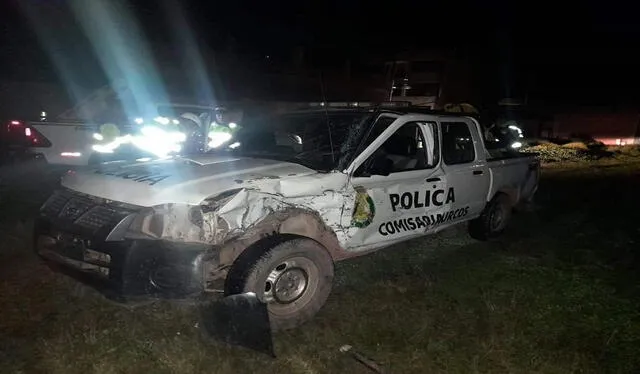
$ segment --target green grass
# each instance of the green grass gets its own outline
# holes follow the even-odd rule
[[[337,351],[342,344],[350,344],[394,373],[471,373],[475,372],[544,373],[631,373],[640,371],[640,228],[640,165],[600,163],[544,170],[535,212],[515,214],[511,227],[500,240],[484,243],[471,240],[462,226],[338,265],[335,289],[326,306],[313,321],[296,330],[275,334],[276,360],[242,349],[201,341],[196,327],[197,315],[191,308],[163,301],[131,310],[108,303],[95,293],[73,297],[74,282],[47,269],[28,250],[25,224],[2,217],[0,228],[8,239],[0,254],[0,372],[99,373],[368,373],[367,369]],[[14,198],[0,201],[3,211],[34,211],[38,204],[13,206],[27,200],[13,190]]]

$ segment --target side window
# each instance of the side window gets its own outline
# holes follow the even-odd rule
[[[441,122],[442,132],[442,156],[445,164],[450,165],[469,163],[475,160],[475,153],[472,136],[467,123],[463,122]]]
[[[360,176],[373,174],[386,175],[399,172],[426,169],[436,166],[439,160],[439,156],[437,150],[437,143],[431,138],[427,141],[424,136],[418,122],[412,122],[404,125],[400,128],[383,143],[356,171],[355,175]],[[433,123],[427,124],[430,132],[437,137],[437,126]]]

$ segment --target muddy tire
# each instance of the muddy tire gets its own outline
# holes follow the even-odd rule
[[[504,194],[497,194],[487,205],[481,215],[477,218],[469,222],[468,230],[471,237],[478,240],[487,240],[499,236],[505,229],[511,217],[512,211],[512,206],[509,197]]]
[[[262,301],[267,303],[271,327],[274,331],[294,328],[308,321],[319,311],[326,301],[331,291],[334,271],[332,258],[324,247],[315,241],[295,236],[273,239],[268,243],[250,248],[237,259],[230,270],[225,286],[225,295],[252,292]]]

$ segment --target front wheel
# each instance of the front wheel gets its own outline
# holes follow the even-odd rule
[[[508,196],[502,193],[495,196],[487,205],[479,217],[469,222],[469,233],[472,238],[480,240],[487,240],[499,236],[505,229],[511,217],[512,209],[512,205]]]
[[[334,270],[332,258],[324,247],[311,239],[301,238],[297,238],[289,240],[282,241],[269,248],[255,256],[241,256],[232,267],[226,282],[225,291],[227,295],[240,293],[251,292],[255,293],[258,299],[267,304],[271,327],[274,331],[294,328],[309,320],[319,311],[326,301],[331,291]]]

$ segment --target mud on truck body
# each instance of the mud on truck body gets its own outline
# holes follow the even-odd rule
[[[108,297],[125,302],[142,298],[194,298],[202,295],[252,292],[267,303],[272,329],[292,328],[311,318],[323,306],[331,290],[335,262],[434,232],[467,221],[471,236],[485,240],[502,233],[516,204],[531,200],[537,188],[539,163],[534,156],[515,153],[495,160],[485,148],[479,123],[470,117],[401,108],[382,109],[378,108],[325,109],[275,115],[248,123],[224,146],[207,154],[133,163],[113,162],[88,171],[69,172],[61,181],[61,187],[43,205],[35,229],[36,251],[52,266],[99,289]]]

